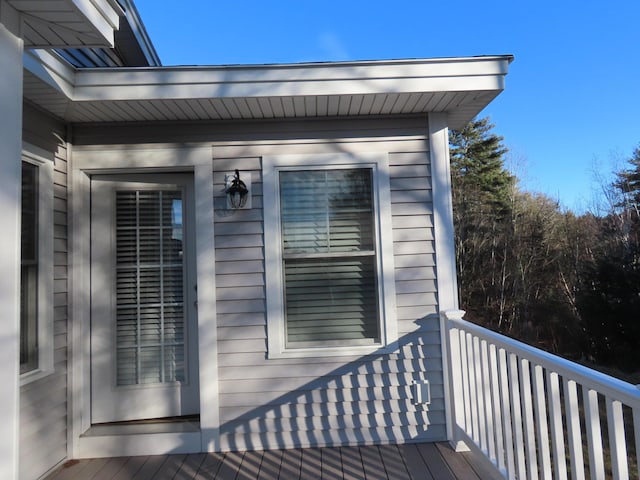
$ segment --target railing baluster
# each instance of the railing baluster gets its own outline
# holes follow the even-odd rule
[[[516,354],[510,353],[509,358],[510,395],[512,414],[512,427],[514,434],[516,463],[518,476],[518,479],[526,479],[526,462],[523,448],[524,442],[522,419],[522,414],[519,383],[518,376],[518,359]]]
[[[603,449],[600,419],[600,415],[598,403],[598,392],[594,390],[583,387],[585,420],[589,451],[589,460],[591,479],[596,480],[604,478],[604,470]]]
[[[488,343],[483,339],[480,344],[481,348],[482,382],[482,389],[484,401],[486,423],[485,421],[486,429],[488,456],[494,463],[496,459],[495,436],[494,428],[495,424],[493,416],[495,409],[492,400],[492,387],[490,379],[490,368],[488,354]]]
[[[464,399],[464,415],[465,423],[464,428],[466,433],[473,438],[473,434],[471,416],[471,397],[469,379],[469,356],[467,350],[467,335],[464,330],[460,330],[459,338],[459,342],[461,354],[461,371],[463,383],[462,384],[462,391]]]
[[[472,334],[468,333],[467,336],[467,347],[469,376],[469,382],[472,429],[472,437],[475,443],[478,445],[480,444],[480,435],[478,421],[478,393],[475,373],[476,369],[476,365],[474,361],[474,343]]]
[[[628,479],[628,465],[627,452],[625,440],[625,431],[622,408],[621,402],[607,397],[606,399],[608,428],[609,432],[609,439],[611,454],[612,471],[614,480]]]
[[[555,480],[567,480],[566,455],[564,440],[561,400],[559,380],[558,374],[554,372],[548,372],[547,378],[547,382],[549,393],[549,399],[550,421],[552,433],[552,445],[554,454]]]
[[[572,478],[576,480],[585,480],[584,469],[584,464],[582,444],[582,439],[579,415],[579,405],[577,393],[577,386],[575,381],[563,378],[567,422]]]
[[[487,434],[484,395],[484,384],[482,372],[481,351],[480,341],[478,337],[474,335],[473,344],[474,353],[473,357],[475,372],[475,381],[477,405],[477,415],[480,446],[481,450],[486,454],[488,453],[487,442]]]
[[[507,353],[503,348],[498,351],[501,405],[503,420],[502,426],[504,434],[504,439],[506,451],[506,466],[508,474],[508,478],[516,478],[514,455],[513,433],[512,428],[511,411],[509,399],[509,385],[508,370]]]
[[[496,346],[490,343],[488,346],[488,366],[490,378],[491,402],[491,407],[494,417],[493,421],[494,427],[493,432],[495,440],[495,452],[496,464],[499,470],[503,471],[506,469],[505,460],[505,450],[502,431],[502,407],[500,401],[499,374],[499,368],[497,359]]]
[[[531,480],[538,480],[537,454],[535,440],[535,428],[531,388],[531,382],[530,365],[529,361],[525,359],[520,359],[520,373],[522,396],[522,402],[524,418],[523,424],[524,426],[525,442],[527,461],[528,478]]]
[[[548,425],[546,405],[545,399],[546,395],[544,380],[544,369],[539,365],[535,365],[533,369],[533,382],[534,402],[536,413],[536,428],[541,467],[542,478],[551,480],[552,476],[551,467],[551,461],[549,443]]]

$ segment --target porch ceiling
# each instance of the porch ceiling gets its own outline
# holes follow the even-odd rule
[[[26,48],[79,47],[85,46],[100,47],[108,47],[113,46],[114,32],[119,27],[119,17],[125,13],[115,0],[5,0],[9,5],[20,12],[23,23],[23,37]]]
[[[449,112],[450,127],[461,127],[478,113],[502,91],[511,56],[478,57],[445,59],[280,65],[200,67],[177,67],[74,70],[51,55],[36,51],[25,64],[24,96],[30,101],[53,114],[71,123],[256,119],[417,114],[429,112]]]

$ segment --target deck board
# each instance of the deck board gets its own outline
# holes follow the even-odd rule
[[[455,480],[454,474],[435,444],[421,444],[417,446],[423,460],[427,466],[433,477],[439,480]]]
[[[365,478],[368,480],[384,480],[388,479],[382,459],[378,447],[360,447],[359,452],[362,458],[364,468]]]
[[[229,452],[224,455],[223,461],[217,473],[215,478],[226,479],[234,479],[239,473],[242,465],[244,454],[243,452]],[[250,478],[248,477],[243,475],[244,478]]]
[[[342,462],[339,448],[321,448],[321,457],[322,473],[321,478],[343,478]]]
[[[136,457],[129,457],[122,465],[120,469],[117,474],[113,478],[113,480],[130,480],[142,467],[145,464],[149,457],[141,456]]]
[[[282,451],[282,459],[279,474],[279,478],[285,478],[293,480],[299,479],[301,475],[301,471],[302,453],[301,449],[288,449]]]
[[[434,448],[439,452],[444,461],[452,471],[460,472],[458,475],[462,474],[470,480],[482,480],[487,477],[478,477],[475,470],[471,466],[465,458],[465,454],[457,454],[450,448],[441,448],[441,445],[434,444]],[[456,478],[452,476],[451,478]]]
[[[149,478],[153,478],[159,471],[167,460],[169,456],[161,455],[154,456],[148,457],[143,466],[131,477],[131,480],[144,480]]]
[[[174,480],[193,480],[196,476],[199,470],[207,455],[203,453],[198,454],[192,454],[187,456],[180,469],[174,477]]]
[[[455,453],[446,443],[423,443],[417,444],[369,446],[307,448],[261,451],[163,455],[144,457],[124,457],[71,461],[48,476],[45,480],[110,480],[127,479],[161,480],[165,479],[192,480],[218,479],[265,480],[325,479],[362,480],[479,480],[485,478],[486,472],[481,465],[474,464],[472,455]]]
[[[260,469],[261,464],[263,459],[264,453],[263,451],[248,451],[243,454],[242,461],[239,471],[241,471],[243,475],[248,478],[257,479],[259,475]]]
[[[256,480],[278,480],[280,474],[283,454],[283,450],[270,450],[263,453],[262,461],[260,465],[260,469]]]
[[[360,456],[359,450],[351,447],[341,447],[340,449],[343,473],[345,480],[364,480],[365,478],[364,468],[361,455]]]
[[[313,478],[321,478],[321,450],[318,448],[308,448],[302,450],[301,465],[301,472],[300,479]]]
[[[216,477],[224,461],[224,455],[220,453],[209,453],[200,468],[195,478],[197,480],[204,480],[213,478],[217,478]]]
[[[383,445],[379,447],[387,475],[390,480],[403,480],[407,478],[408,472],[406,464],[398,445]]]
[[[437,480],[431,473],[429,469],[425,467],[423,459],[418,449],[418,445],[414,444],[407,444],[399,446],[399,447],[405,460],[406,466],[411,478],[421,478],[425,480]]]

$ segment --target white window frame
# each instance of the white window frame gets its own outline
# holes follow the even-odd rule
[[[53,304],[53,285],[54,281],[53,254],[54,235],[53,216],[54,201],[53,188],[54,154],[31,144],[24,142],[23,146],[22,161],[38,166],[38,252],[37,307],[37,342],[38,360],[35,368],[20,375],[20,384],[24,385],[45,377],[54,372]]]
[[[265,256],[268,358],[292,358],[349,355],[363,355],[375,353],[385,353],[395,350],[397,339],[396,302],[394,268],[389,169],[388,154],[375,152],[373,153],[343,153],[263,156],[263,184]],[[380,341],[373,345],[358,345],[303,347],[287,347],[285,335],[284,274],[280,216],[279,171],[284,170],[315,170],[332,168],[371,168],[373,177],[376,265],[377,271]]]

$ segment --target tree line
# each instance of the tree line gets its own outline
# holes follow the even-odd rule
[[[614,181],[604,187],[606,211],[578,214],[563,210],[558,202],[545,195],[525,191],[519,188],[517,178],[505,166],[507,150],[502,137],[495,134],[488,118],[473,120],[461,130],[451,130],[449,135],[452,176],[456,256],[460,302],[467,319],[562,356],[625,372],[640,371],[640,146],[635,150],[623,169],[615,173]]]

